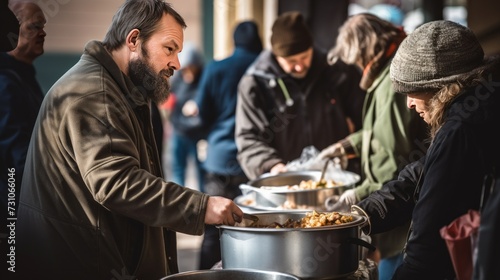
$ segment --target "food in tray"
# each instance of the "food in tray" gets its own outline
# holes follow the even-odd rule
[[[245,198],[241,200],[240,201],[241,205],[244,206],[255,206],[256,204],[256,202],[254,198]]]
[[[295,210],[304,209],[302,210],[312,209],[311,206],[302,204],[298,205],[293,202],[286,200],[282,205],[275,207],[261,207],[257,209],[262,210]],[[250,207],[258,207],[254,197],[242,197],[238,200],[236,200],[236,202],[239,206]]]
[[[302,219],[296,220],[289,218],[282,224],[277,222],[273,222],[269,224],[252,224],[251,227],[266,228],[312,228],[316,227],[337,225],[352,222],[354,217],[350,215],[345,215],[338,212],[318,212],[313,210],[312,212],[308,212]]]
[[[293,209],[312,209],[312,206],[303,204],[298,205],[294,202],[292,202],[288,200],[287,199],[284,203],[277,207],[275,208],[278,209],[290,210]]]
[[[336,186],[343,185],[339,182],[335,181],[331,179],[322,179],[321,181],[313,180],[302,180],[299,184],[283,186],[261,186],[260,189],[276,190],[279,188],[283,188],[289,190],[303,190],[316,189],[331,188]]]

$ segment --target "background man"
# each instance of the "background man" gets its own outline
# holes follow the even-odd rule
[[[14,15],[18,18],[19,38],[12,32],[8,32],[7,37],[2,38],[2,42],[8,41],[6,50],[13,44],[12,38],[18,40],[17,46],[10,51],[0,53],[0,181],[0,221],[6,221],[8,209],[18,209],[19,191],[21,187],[25,161],[32,130],[43,98],[43,93],[35,77],[35,69],[32,62],[44,52],[44,39],[46,35],[44,28],[46,20],[42,11],[36,4],[25,2],[14,2],[10,7]],[[3,225],[0,229],[1,260],[5,259],[7,252],[7,228]],[[2,262],[1,267],[5,272],[6,262]],[[15,218],[14,210],[9,218]],[[4,24],[3,20],[8,18],[2,18],[2,29]]]
[[[361,114],[365,93],[359,86],[361,75],[357,69],[340,61],[332,66],[327,63],[326,53],[313,46],[313,38],[300,12],[288,12],[279,16],[273,25],[271,39],[272,51],[263,51],[241,80],[238,89],[238,99],[236,113],[236,141],[238,149],[238,159],[247,176],[253,179],[267,172],[276,173],[286,171],[286,162],[299,158],[304,148],[310,146],[321,149],[347,136],[352,130],[361,128]]]

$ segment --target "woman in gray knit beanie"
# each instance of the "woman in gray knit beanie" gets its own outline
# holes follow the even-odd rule
[[[391,65],[390,74],[395,92],[408,94],[411,100],[412,93],[429,100],[429,112],[417,110],[431,127],[431,135],[433,137],[442,124],[444,109],[448,103],[466,87],[473,86],[478,83],[477,79],[481,76],[484,71],[495,65],[495,59],[485,59],[482,47],[471,30],[457,23],[449,21],[439,21],[426,24],[415,30],[411,36],[401,44],[399,51],[397,52]]]
[[[406,166],[399,174],[398,180],[388,182],[378,191],[371,193],[368,197],[352,207],[353,212],[369,216],[369,227],[362,229],[372,234],[384,232],[409,221],[412,223],[404,251],[405,255],[403,263],[396,271],[392,279],[456,279],[458,270],[452,262],[445,242],[440,235],[440,229],[448,225],[455,219],[472,209],[479,210],[485,178],[499,178],[500,154],[500,137],[498,132],[500,121],[500,60],[496,58],[485,58],[482,47],[471,30],[454,22],[442,20],[424,24],[411,33],[401,44],[391,64],[390,75],[394,90],[407,96],[407,106],[415,111],[429,124],[431,144],[425,157]],[[499,206],[487,202],[482,215],[482,223],[489,222],[488,226],[481,225],[479,243],[478,260],[475,267],[475,279],[500,279],[500,252],[485,244],[499,234]],[[464,279],[472,279],[472,270],[465,272]],[[489,200],[500,194],[497,189]]]

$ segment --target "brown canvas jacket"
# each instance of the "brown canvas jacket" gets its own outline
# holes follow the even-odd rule
[[[62,77],[50,90],[44,100],[31,140],[21,193],[16,233],[17,274],[33,278],[66,279],[157,279],[178,271],[177,264],[175,231],[191,234],[202,235],[204,228],[204,219],[208,195],[164,180],[152,130],[149,102],[120,70],[100,42],[93,41],[88,43],[79,62]]]

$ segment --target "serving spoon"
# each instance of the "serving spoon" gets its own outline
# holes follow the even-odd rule
[[[246,226],[252,226],[254,225],[259,221],[259,217],[258,216],[246,213],[243,213],[241,224],[245,225]],[[248,220],[251,222],[248,224],[242,221],[244,220]],[[236,214],[233,214],[233,215],[236,221],[237,217]]]

